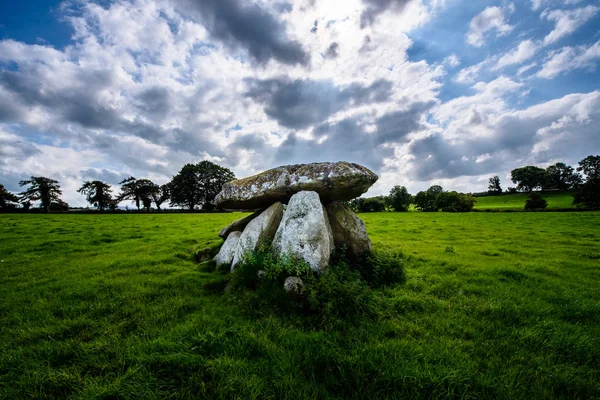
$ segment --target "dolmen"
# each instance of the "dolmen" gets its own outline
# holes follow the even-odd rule
[[[345,202],[363,194],[377,181],[378,176],[363,166],[346,162],[327,162],[284,166],[278,167],[247,178],[235,180],[225,184],[214,201],[219,209],[258,209],[259,211],[233,222],[218,233],[225,241],[215,259],[218,266],[228,265],[231,271],[243,260],[244,256],[264,246],[269,246],[279,257],[290,257],[305,261],[317,274],[325,270],[335,249],[344,248],[349,255],[358,256],[371,249],[372,245],[363,222]]]

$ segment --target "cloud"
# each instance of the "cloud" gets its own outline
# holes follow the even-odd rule
[[[385,80],[378,80],[367,86],[357,83],[342,87],[336,85],[330,80],[317,81],[309,80],[291,80],[287,78],[278,78],[263,80],[246,78],[247,87],[246,96],[263,105],[265,113],[270,117],[278,121],[281,126],[296,129],[301,129],[324,121],[336,113],[343,110],[347,107],[387,101],[391,97],[392,83]]]
[[[412,0],[363,0],[365,7],[360,17],[361,29],[374,23],[378,16],[388,10],[391,10],[398,13],[403,11],[404,7]]]
[[[555,27],[544,39],[544,44],[547,45],[551,44],[571,34],[597,14],[600,8],[592,5],[587,6],[582,8],[570,10],[564,10],[560,9],[551,11],[545,10],[541,15],[542,18],[555,22]]]
[[[564,47],[558,50],[549,53],[544,62],[542,69],[537,72],[536,76],[545,79],[551,79],[560,74],[568,72],[577,69],[586,69],[595,70],[597,59],[600,58],[600,40],[592,45],[587,46],[585,45],[574,47]]]
[[[476,47],[481,47],[484,43],[484,37],[488,32],[495,31],[498,36],[502,36],[508,34],[514,27],[506,23],[503,10],[499,7],[495,6],[486,7],[486,8],[472,19],[469,25],[469,30],[466,36],[468,43]]]
[[[531,40],[525,40],[521,42],[516,48],[500,57],[496,65],[493,69],[497,70],[511,65],[520,64],[532,58],[537,52],[540,46],[535,42]]]
[[[196,18],[201,22],[213,38],[234,49],[244,48],[252,58],[259,63],[265,63],[273,59],[285,64],[308,64],[309,56],[304,50],[299,42],[290,38],[286,30],[285,24],[270,13],[258,3],[248,2],[241,0],[177,0],[177,4],[184,9],[186,13],[191,11]]]

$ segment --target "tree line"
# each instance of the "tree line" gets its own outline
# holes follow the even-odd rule
[[[88,203],[100,211],[115,210],[122,201],[132,201],[138,209],[150,210],[153,204],[157,210],[161,210],[161,206],[168,201],[171,207],[178,207],[190,210],[211,210],[215,208],[214,200],[224,184],[236,178],[231,170],[209,161],[202,161],[196,164],[186,164],[167,184],[159,185],[148,179],[138,179],[132,176],[120,181],[120,191],[114,195],[112,186],[105,182],[99,180],[85,181],[77,191],[85,196]],[[4,186],[0,183],[0,209],[16,208],[20,204],[23,209],[29,210],[33,202],[39,202],[40,208],[46,212],[53,211],[65,211],[69,208],[68,204],[61,200],[62,192],[58,181],[45,177],[33,176],[29,179],[20,181],[19,185],[27,188],[22,192],[16,195],[6,190]]]
[[[153,204],[160,211],[162,205],[168,201],[171,207],[177,207],[192,210],[211,210],[215,209],[214,200],[224,184],[236,178],[232,171],[209,161],[202,161],[196,164],[186,164],[167,184],[159,185],[148,179],[140,179],[129,177],[120,182],[120,192],[113,195],[111,185],[98,180],[84,182],[77,192],[85,196],[88,203],[100,211],[115,210],[122,201],[132,201],[138,209],[150,210]],[[490,177],[486,195],[500,195],[505,193],[530,192],[526,207],[532,209],[545,208],[547,202],[537,194],[532,192],[537,189],[545,190],[574,191],[574,204],[589,208],[600,208],[600,155],[586,157],[580,161],[577,168],[561,163],[557,163],[544,169],[536,166],[528,166],[517,168],[511,171],[511,180],[516,186],[503,191],[499,176]],[[389,195],[355,199],[348,203],[357,212],[408,211],[411,204],[418,210],[429,212],[439,211],[454,212],[463,212],[472,211],[476,200],[474,195],[444,190],[441,186],[435,185],[412,196],[405,187],[397,185],[392,188]],[[45,211],[55,210],[59,211],[68,210],[68,205],[60,199],[62,192],[58,181],[49,178],[33,177],[19,182],[20,186],[26,186],[25,190],[17,195],[8,191],[0,183],[0,209],[16,208],[19,203],[23,209],[28,210],[34,202],[40,202],[40,207]]]
[[[496,176],[489,178],[488,191],[477,195],[498,195],[522,192],[529,193],[524,209],[544,209],[548,203],[537,193],[533,193],[535,189],[562,191],[573,191],[574,205],[595,209],[600,208],[600,155],[586,157],[580,161],[577,168],[559,162],[544,169],[536,166],[528,166],[517,168],[511,171],[511,180],[517,187],[509,187],[505,192],[502,188],[500,178]],[[355,199],[350,202],[350,206],[357,212],[408,211],[411,204],[418,210],[428,212],[442,211],[451,212],[465,212],[472,211],[477,197],[472,194],[459,193],[455,191],[444,191],[440,185],[434,185],[424,191],[420,191],[413,197],[404,186],[394,186],[388,196],[381,196]]]

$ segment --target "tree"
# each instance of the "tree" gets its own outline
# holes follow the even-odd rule
[[[404,212],[408,211],[410,205],[413,200],[406,187],[397,185],[392,188],[388,197],[388,203],[391,208],[396,211],[400,212]]]
[[[112,190],[110,185],[101,181],[95,180],[97,181],[86,181],[78,190],[78,192],[86,196],[87,202],[94,206],[98,208],[99,211],[103,211],[111,206],[112,200],[111,190]]]
[[[202,161],[197,164],[185,164],[178,174],[174,176],[169,186],[170,190],[170,204],[173,206],[185,207],[192,211],[198,207],[202,207],[202,209],[209,209],[214,207],[214,200],[216,196],[221,190],[223,185],[228,182],[235,179],[233,172],[226,168],[220,166],[209,161]]]
[[[439,194],[443,192],[443,188],[439,185],[435,185],[430,187],[427,191],[421,191],[416,195],[414,200],[416,208],[422,211],[427,212],[437,212],[439,209],[437,202],[437,198]]]
[[[530,193],[527,200],[526,201],[525,206],[525,210],[529,210],[544,209],[547,207],[547,201],[538,193]]]
[[[521,191],[525,191],[529,192],[533,191],[536,187],[543,187],[545,182],[545,170],[541,168],[534,166],[525,166],[527,167],[518,168],[511,171],[511,179],[513,183],[517,184],[517,189]]]
[[[589,156],[579,162],[579,166],[576,170],[583,172],[586,176],[585,182],[577,191],[574,196],[574,204],[589,208],[600,209],[600,156]]]
[[[118,197],[118,202],[125,200],[130,200],[135,203],[138,210],[140,209],[140,203],[141,201],[138,180],[135,177],[131,176],[123,180],[119,183],[121,186],[121,192]]]
[[[5,189],[5,188],[1,183],[0,185],[0,209],[2,209],[11,208],[15,206],[13,203],[17,203],[20,199],[14,194]]]
[[[500,195],[502,192],[501,184],[500,179],[498,176],[493,176],[495,177],[489,178],[488,192],[491,194],[496,195]]]
[[[600,181],[600,155],[593,156],[591,155],[584,159],[579,162],[579,166],[576,171],[583,172],[586,176],[586,181],[592,180],[595,181]]]
[[[21,201],[41,201],[41,206],[45,212],[49,211],[52,202],[58,202],[62,193],[58,181],[44,177],[36,177],[32,176],[29,180],[23,180],[19,182],[19,186],[31,185],[26,191],[20,193]]]
[[[445,212],[468,212],[472,211],[476,200],[472,195],[459,193],[455,191],[450,192],[443,192],[438,194],[436,201],[436,206],[440,209]]]
[[[354,211],[359,212],[381,212],[385,210],[386,203],[383,196],[378,197],[364,198],[356,198],[350,202],[350,206]]]
[[[151,193],[152,198],[156,206],[159,211],[161,210],[160,206],[167,200],[169,199],[170,195],[170,188],[169,184],[165,184],[160,186],[156,185],[156,186],[155,190]]]
[[[546,183],[545,188],[550,189],[557,189],[561,191],[566,191],[578,186],[582,183],[582,178],[580,174],[574,172],[574,168],[563,163],[557,163],[546,168]]]

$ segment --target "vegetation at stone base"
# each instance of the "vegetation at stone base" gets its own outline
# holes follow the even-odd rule
[[[322,328],[345,324],[358,318],[372,318],[385,312],[385,303],[370,289],[404,283],[406,279],[404,265],[409,262],[402,254],[376,250],[363,255],[358,259],[350,260],[345,257],[343,250],[333,256],[330,264],[325,272],[317,274],[311,270],[309,265],[302,261],[289,258],[279,258],[266,248],[254,253],[246,254],[244,261],[225,279],[229,279],[228,293],[232,296],[235,304],[252,316],[258,315],[263,316],[270,313],[281,316],[292,313],[305,318],[302,325]],[[303,280],[305,287],[304,298],[299,301],[290,299],[283,288],[285,279],[291,276],[297,276]],[[259,277],[259,271],[264,271],[264,276]]]
[[[493,196],[477,197],[476,202],[474,206],[474,210],[484,211],[485,210],[512,211],[523,211],[529,193],[516,193],[514,194],[504,194],[500,196]],[[556,191],[552,192],[538,192],[548,203],[547,209],[551,210],[560,209],[574,209],[577,207],[573,204],[574,198],[574,192],[559,192]]]
[[[547,206],[547,202],[539,193],[531,192],[528,196],[524,209],[527,210],[542,210],[546,208]]]
[[[225,214],[85,215],[0,215],[0,327],[0,398],[125,398],[132,399],[175,398],[484,398],[503,399],[598,398],[600,394],[600,293],[597,289],[600,254],[600,212],[572,213],[371,213],[362,215],[376,250],[387,249],[405,254],[406,283],[370,289],[376,308],[374,316],[336,319],[347,322],[307,326],[304,315],[271,312],[250,316],[222,292],[224,274],[211,272],[191,259],[197,251],[219,245],[218,230],[242,215],[238,213]]]

